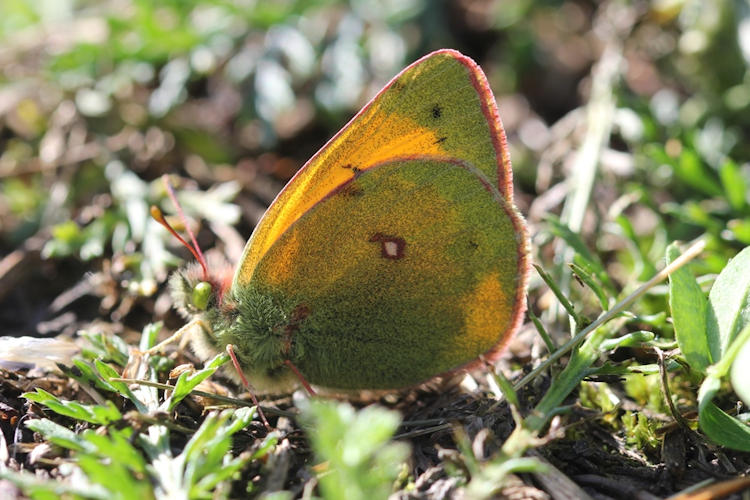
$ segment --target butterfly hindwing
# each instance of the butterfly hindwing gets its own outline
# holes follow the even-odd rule
[[[516,325],[520,311],[518,296],[524,276],[518,272],[525,235],[517,231],[516,211],[484,173],[464,161],[434,157],[418,157],[385,162],[360,173],[307,210],[270,247],[259,262],[249,285],[285,312],[287,323],[275,329],[288,337],[289,357],[312,384],[340,389],[405,387],[468,363],[483,354],[490,356],[504,345],[505,333]]]

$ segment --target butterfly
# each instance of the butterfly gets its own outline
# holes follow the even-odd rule
[[[505,136],[493,94],[479,65],[455,50],[443,49],[424,56],[399,73],[338,133],[302,167],[275,199],[253,232],[235,270],[220,266],[209,270],[196,244],[198,262],[176,272],[169,281],[173,296],[183,314],[193,321],[192,345],[199,354],[207,357],[231,346],[244,375],[258,393],[291,391],[301,384],[337,391],[388,390],[412,387],[440,375],[447,375],[496,359],[520,325],[524,313],[529,261],[527,227],[514,204],[511,165]]]

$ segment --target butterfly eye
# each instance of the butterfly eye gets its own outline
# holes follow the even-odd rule
[[[192,292],[192,304],[198,309],[203,311],[207,309],[210,298],[212,292],[212,288],[211,284],[205,281],[202,281],[195,285]]]

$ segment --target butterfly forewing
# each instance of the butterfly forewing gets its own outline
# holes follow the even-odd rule
[[[459,159],[477,168],[507,201],[512,199],[511,175],[504,133],[500,124],[495,103],[482,70],[470,59],[453,50],[442,50],[429,55],[410,66],[397,76],[343,129],[308,162],[278,196],[250,238],[235,276],[234,286],[241,286],[249,282],[261,258],[281,235],[308,210],[335,189],[367,169],[393,159],[427,155]]]

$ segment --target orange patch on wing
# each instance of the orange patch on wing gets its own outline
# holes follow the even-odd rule
[[[471,332],[473,342],[477,342],[488,349],[498,342],[498,334],[506,330],[509,319],[509,310],[500,306],[506,302],[506,295],[498,273],[494,272],[484,277],[470,295],[464,300],[465,320],[466,331]]]
[[[378,107],[373,105],[361,118],[371,132],[365,142],[361,142],[361,131],[354,127],[347,128],[306,165],[295,180],[293,189],[285,189],[270,207],[264,218],[271,221],[259,227],[253,235],[247,253],[243,258],[237,279],[238,284],[249,283],[258,262],[276,240],[301,216],[335,189],[351,179],[359,173],[383,162],[400,157],[412,156],[418,151],[420,155],[444,153],[439,139],[432,129],[420,126],[408,117],[394,113],[383,116]]]
[[[269,284],[274,285],[278,285],[288,281],[294,273],[295,265],[298,253],[301,251],[301,243],[296,233],[292,233],[286,243],[285,252],[285,259],[280,260],[268,275]],[[244,277],[244,273],[247,269],[243,262],[242,272]],[[247,279],[251,277],[248,274]]]

